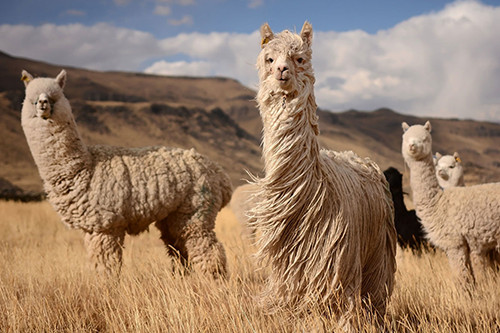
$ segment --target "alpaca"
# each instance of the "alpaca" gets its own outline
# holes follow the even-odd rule
[[[407,123],[403,122],[402,154],[406,163],[410,169],[410,183],[413,193],[413,201],[416,208],[417,215],[421,220],[430,242],[445,252],[448,258],[450,266],[457,276],[459,281],[467,286],[475,282],[475,275],[480,274],[488,263],[488,257],[498,257],[500,250],[500,183],[493,183],[462,187],[450,187],[442,190],[437,180],[432,154],[431,124],[428,120],[424,125],[414,125],[410,127]]]
[[[383,315],[393,289],[395,269],[396,233],[393,220],[393,206],[388,184],[378,166],[369,159],[363,159],[351,152],[337,152],[320,149],[318,122],[313,86],[315,80],[311,63],[312,26],[306,21],[299,35],[286,30],[274,35],[267,23],[261,27],[262,49],[258,57],[257,64],[260,81],[257,99],[263,123],[263,154],[265,177],[253,179],[258,189],[255,195],[257,202],[250,212],[250,222],[260,233],[257,257],[271,265],[271,270],[262,299],[263,306],[270,310],[285,306],[298,313],[317,307],[338,316],[342,323],[351,324],[355,310],[370,303],[379,315]]]
[[[214,230],[215,219],[219,210],[229,202],[232,190],[229,177],[218,165],[193,150],[162,147],[128,148],[105,146],[86,146],[82,140],[75,122],[70,104],[62,92],[66,82],[66,73],[63,69],[56,78],[35,78],[25,70],[21,74],[27,91],[22,109],[22,126],[50,202],[68,227],[83,230],[88,254],[94,267],[100,272],[119,274],[122,260],[122,251],[125,234],[135,235],[147,229],[153,221],[161,232],[161,237],[171,255],[176,256],[187,266],[212,276],[226,275],[226,258],[223,246],[217,239]]]
[[[435,155],[434,162],[436,170],[436,174],[440,187],[444,189],[445,188],[455,186],[465,186],[464,181],[464,173],[461,160],[457,151],[452,155],[443,155],[436,151]]]
[[[395,167],[390,167],[383,172],[390,186],[390,189],[394,205],[395,216],[394,220],[395,226],[398,236],[398,243],[403,249],[408,247],[415,251],[419,251],[424,247],[428,247],[423,227],[419,219],[416,215],[415,210],[407,210],[404,200],[402,185],[402,175]]]
[[[256,230],[251,226],[250,227],[249,222],[248,213],[255,204],[257,199],[253,195],[257,190],[256,184],[248,183],[237,187],[234,191],[230,201],[229,205],[241,227],[242,231],[242,238],[252,241],[255,239]]]

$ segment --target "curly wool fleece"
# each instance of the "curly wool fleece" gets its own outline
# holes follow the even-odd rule
[[[232,191],[229,177],[217,164],[193,150],[163,147],[125,148],[106,146],[88,146],[83,143],[77,128],[70,105],[63,92],[67,74],[64,70],[55,78],[34,78],[24,70],[26,94],[22,110],[22,126],[50,202],[68,226],[84,231],[88,253],[95,267],[108,272],[120,270],[124,234],[136,234],[147,229],[154,221],[161,232],[161,238],[171,253],[180,256],[181,260],[209,274],[225,274],[227,269],[224,249],[217,240],[214,230],[215,219],[219,210],[229,202]]]

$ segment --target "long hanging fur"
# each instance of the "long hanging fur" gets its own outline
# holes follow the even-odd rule
[[[254,180],[259,189],[255,194],[256,205],[250,212],[250,223],[261,232],[258,256],[271,265],[271,271],[263,298],[264,305],[271,311],[278,307],[287,306],[299,312],[318,306],[339,313],[346,319],[355,306],[368,299],[379,314],[383,315],[394,284],[396,241],[396,232],[394,227],[392,199],[387,182],[377,165],[368,159],[363,159],[351,152],[335,152],[321,149],[318,140],[319,131],[313,87],[314,77],[311,62],[312,27],[306,21],[300,35],[285,31],[274,36],[266,23],[261,29],[263,45],[257,64],[261,81],[257,97],[263,123],[263,156],[265,164],[265,177]]]

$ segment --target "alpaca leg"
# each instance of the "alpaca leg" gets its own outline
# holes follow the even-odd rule
[[[92,267],[100,273],[117,275],[120,273],[122,261],[122,252],[125,233],[124,230],[116,233],[84,233],[84,240],[87,251]]]
[[[221,243],[217,240],[216,235],[213,229],[207,229],[206,226],[198,221],[196,216],[193,216],[186,227],[183,231],[183,235],[185,239],[185,244],[191,266],[196,270],[201,271],[206,274],[215,277],[221,276],[224,277],[227,273],[227,267],[225,251]]]
[[[179,224],[181,220],[176,214],[172,214],[167,221],[166,219],[156,222],[155,225],[161,232],[161,239],[164,243],[170,256],[178,260],[184,268],[188,268],[188,258],[187,251],[185,245],[185,241],[180,235],[179,230],[183,228]],[[176,221],[174,222],[178,224],[169,224],[168,220]]]
[[[360,291],[360,282],[358,287],[351,288],[344,290],[345,298],[345,302],[341,306],[341,315],[338,322],[339,327],[341,327],[343,332],[355,332],[359,331],[357,323],[355,320],[358,316],[357,315],[362,309],[362,305]],[[358,289],[357,293],[355,289]]]
[[[169,254],[179,258],[181,262],[184,266],[199,270],[206,274],[214,276],[221,275],[226,276],[226,258],[224,249],[221,243],[218,242],[213,227],[213,222],[207,225],[199,220],[197,214],[185,214],[177,212],[168,216],[168,221],[164,220],[156,223],[162,234],[161,238],[169,250]]]
[[[471,264],[474,276],[477,278],[475,279],[480,279],[483,275],[487,266],[486,254],[481,253],[480,251],[472,250],[470,254],[471,258]]]
[[[450,267],[454,273],[460,285],[467,288],[475,283],[475,279],[472,270],[470,258],[470,252],[468,246],[464,245],[461,247],[452,249],[447,251],[447,256],[449,261]]]

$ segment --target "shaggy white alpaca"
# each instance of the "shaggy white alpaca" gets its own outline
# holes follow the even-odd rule
[[[404,131],[402,143],[402,153],[405,161],[410,169],[410,183],[413,194],[413,200],[416,211],[431,243],[445,251],[451,267],[458,275],[461,280],[467,282],[474,282],[474,273],[480,273],[488,262],[488,256],[498,257],[494,252],[500,252],[500,183],[494,183],[463,187],[452,187],[442,190],[437,179],[431,151],[432,147],[431,124],[409,126],[403,121],[402,126]]]
[[[376,164],[368,159],[361,159],[352,152],[335,152],[320,149],[318,137],[319,133],[313,85],[315,81],[311,61],[312,26],[306,21],[299,36],[286,30],[274,35],[266,23],[261,28],[262,48],[257,61],[260,82],[257,98],[263,123],[263,156],[265,164],[265,177],[254,180],[259,189],[256,193],[257,205],[252,209],[250,221],[262,234],[259,240],[259,257],[270,262],[271,270],[263,297],[263,303],[271,309],[286,306],[298,311],[307,310],[317,306],[341,315],[341,321],[351,322],[352,311],[368,298],[379,314],[383,315],[394,285],[396,241],[391,193],[384,176]]]
[[[440,187],[444,189],[445,188],[457,186],[465,186],[464,181],[464,173],[461,160],[457,151],[452,155],[443,155],[436,151],[435,155],[434,162],[436,170],[436,174]]]
[[[164,147],[124,148],[105,146],[88,146],[84,144],[77,129],[70,105],[63,92],[67,73],[63,70],[56,78],[33,78],[27,71],[22,73],[26,88],[26,94],[22,110],[22,126],[49,200],[66,225],[83,231],[88,253],[95,267],[100,271],[118,273],[121,267],[123,242],[126,233],[137,234],[145,230],[154,222],[161,232],[161,237],[171,254],[179,257],[184,264],[211,275],[226,274],[226,259],[223,247],[218,241],[214,232],[215,219],[218,212],[229,201],[231,194],[230,179],[220,167],[195,151]]]

